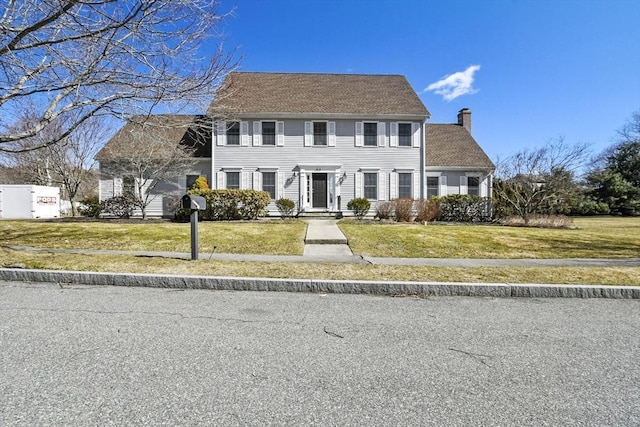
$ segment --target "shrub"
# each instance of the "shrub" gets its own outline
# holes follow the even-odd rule
[[[398,222],[411,222],[413,218],[413,200],[410,198],[398,198],[393,201],[395,213],[395,220]]]
[[[202,176],[199,176],[194,182],[191,188],[191,190],[209,190],[209,186],[206,177]]]
[[[577,198],[573,201],[570,214],[573,215],[605,215],[610,214],[610,209],[608,204],[603,202],[594,200],[590,198],[582,196]]]
[[[276,201],[276,206],[278,209],[282,218],[291,218],[295,209],[295,204],[292,200],[285,198],[281,198]]]
[[[388,219],[392,217],[394,212],[394,206],[392,202],[391,202],[385,201],[387,202],[381,202],[376,205],[376,213],[375,217],[381,219],[379,220],[383,220]]]
[[[469,195],[449,195],[437,199],[438,201],[440,212],[438,219],[443,221],[464,222],[481,222],[490,220],[490,207],[488,199]]]
[[[501,224],[509,226],[524,226],[529,227],[552,228],[573,228],[573,218],[562,215],[553,215],[531,214],[526,217],[526,219],[521,216],[509,216],[500,220]]]
[[[207,220],[223,220],[256,219],[267,214],[265,208],[271,201],[269,192],[250,190],[235,190],[226,189],[222,190],[191,190],[187,193],[201,196],[205,198],[207,206],[205,211],[201,213],[202,219]]]
[[[101,204],[97,196],[91,196],[93,197],[88,197],[81,200],[78,209],[79,213],[84,216],[89,217],[97,218],[101,215],[102,209]]]
[[[423,199],[416,202],[416,215],[415,222],[429,222],[433,221],[440,215],[440,211],[438,201],[435,199]]]
[[[364,198],[354,198],[348,202],[347,207],[350,211],[351,209],[359,221],[367,214],[369,210],[371,205],[368,199]]]
[[[101,207],[103,212],[109,213],[119,218],[129,218],[133,215],[134,209],[134,205],[132,201],[127,197],[123,196],[116,196],[102,202]]]

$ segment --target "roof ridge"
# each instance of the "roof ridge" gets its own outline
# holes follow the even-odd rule
[[[327,72],[282,72],[260,71],[233,71],[228,74],[260,74],[283,75],[316,75],[339,76],[394,76],[406,78],[403,74],[395,74],[373,73],[349,73]]]

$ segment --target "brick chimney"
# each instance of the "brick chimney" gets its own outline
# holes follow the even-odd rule
[[[458,113],[457,117],[458,121],[458,125],[459,125],[463,126],[471,135],[471,110],[468,108],[462,108]]]

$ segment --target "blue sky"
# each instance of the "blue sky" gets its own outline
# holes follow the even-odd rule
[[[490,1],[470,0],[221,0],[222,10],[234,7],[234,16],[223,24],[227,47],[237,46],[242,57],[239,69],[243,71],[404,74],[431,113],[431,123],[455,122],[458,110],[466,106],[472,110],[473,135],[491,158],[504,157],[522,149],[542,146],[548,141],[562,136],[567,143],[590,143],[595,154],[611,144],[616,132],[640,106],[640,0],[496,0]]]

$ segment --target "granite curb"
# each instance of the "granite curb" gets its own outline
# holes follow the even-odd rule
[[[482,283],[432,282],[342,281],[306,279],[286,279],[165,275],[113,273],[0,268],[0,281],[13,281],[57,283],[62,286],[70,284],[190,289],[230,290],[239,291],[264,291],[361,294],[396,296],[412,295],[423,296],[464,296],[508,298],[513,297],[546,298],[595,298],[640,299],[640,286],[608,286],[586,285]]]

